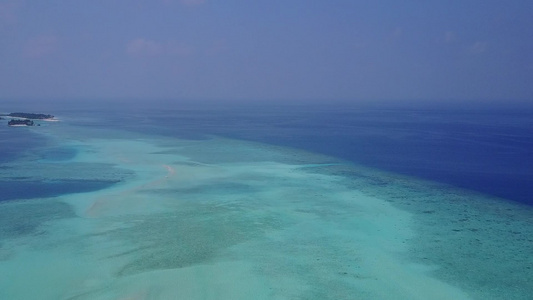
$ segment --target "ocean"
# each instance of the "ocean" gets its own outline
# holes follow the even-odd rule
[[[0,127],[0,299],[531,299],[533,269],[533,197],[533,110],[529,108],[359,107],[353,105],[295,104],[186,105],[155,103],[148,105],[26,105],[0,108],[56,115],[59,122],[39,121],[41,127]]]

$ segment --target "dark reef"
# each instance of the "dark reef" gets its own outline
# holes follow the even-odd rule
[[[26,119],[13,119],[8,122],[9,127],[10,126],[22,125],[27,126],[34,126],[34,122],[32,120]]]

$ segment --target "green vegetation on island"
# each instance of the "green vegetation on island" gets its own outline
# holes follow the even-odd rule
[[[31,113],[16,112],[14,113],[4,114],[0,114],[0,119],[6,119],[6,116],[9,120],[8,125],[11,126],[33,126],[35,125],[40,126],[39,122],[37,124],[32,120],[50,120],[54,119],[54,116],[49,114]]]
[[[34,126],[34,122],[32,120],[26,119],[13,119],[8,122],[9,127],[10,126]]]
[[[31,119],[51,119],[55,117],[53,115],[45,114],[30,113],[14,112],[16,113],[11,113],[7,116],[12,117],[22,118]]]

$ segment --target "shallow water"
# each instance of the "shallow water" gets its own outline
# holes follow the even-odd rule
[[[102,116],[87,115],[80,124],[73,115],[65,115],[63,122],[29,130],[47,141],[1,165],[0,179],[24,186],[36,182],[100,182],[92,191],[73,184],[61,194],[35,193],[25,201],[15,197],[1,203],[0,268],[0,298],[7,299],[269,299],[528,299],[533,287],[528,280],[532,273],[531,249],[533,228],[531,207],[433,182],[361,166],[336,158],[295,149],[255,142],[211,136],[192,131],[188,135],[164,126],[158,127],[151,122],[131,123],[118,118],[111,121],[125,126],[93,126]]]

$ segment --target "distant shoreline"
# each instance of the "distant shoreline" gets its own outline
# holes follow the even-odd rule
[[[11,117],[18,118],[33,119],[44,120],[49,119],[53,119],[54,117],[55,116],[48,114],[36,113],[32,113],[14,112],[16,113],[11,113],[6,116]]]
[[[13,127],[22,127],[35,126],[40,126],[40,123],[35,124],[33,120],[38,120],[42,121],[55,122],[60,121],[54,116],[49,114],[35,113],[31,113],[15,112],[17,113],[0,114],[0,119],[9,119],[8,126]]]

